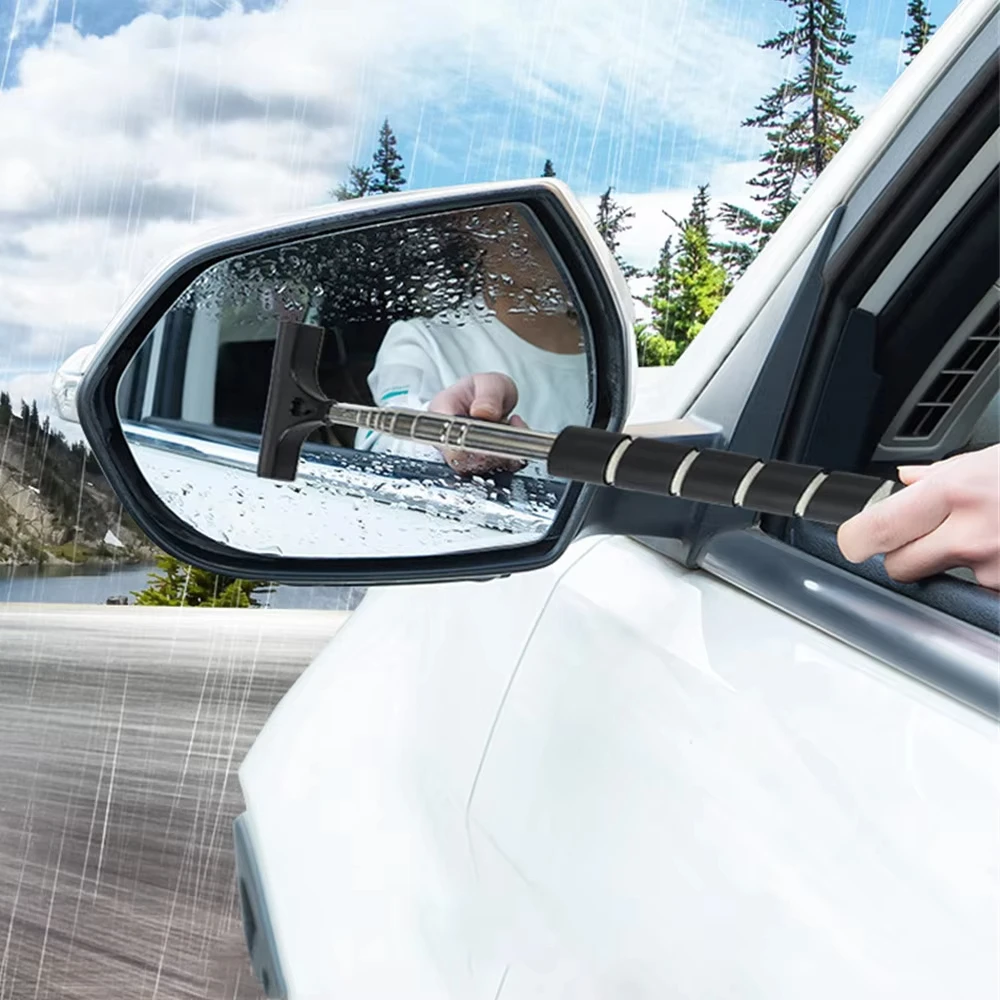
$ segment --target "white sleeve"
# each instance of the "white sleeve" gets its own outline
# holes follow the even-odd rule
[[[378,352],[374,367],[367,380],[376,406],[424,411],[436,394],[445,387],[443,375],[427,329],[421,321],[396,321],[389,329]],[[442,461],[441,452],[432,446],[408,442],[369,430],[358,430],[354,447],[359,450],[386,453],[432,461]]]

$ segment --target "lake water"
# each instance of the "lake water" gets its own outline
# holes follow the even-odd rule
[[[64,566],[38,568],[0,566],[0,605],[12,603],[35,603],[106,604],[108,598],[129,595],[146,587],[150,573],[155,566],[78,567]],[[364,588],[326,587],[302,587],[280,586],[268,597],[260,598],[273,608],[296,609],[350,610],[356,607],[364,593]]]

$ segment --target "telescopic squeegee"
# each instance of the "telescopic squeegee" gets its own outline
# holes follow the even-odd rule
[[[654,439],[584,427],[570,427],[553,434],[473,418],[342,403],[329,399],[319,384],[318,368],[325,332],[322,327],[281,320],[278,331],[258,463],[258,477],[284,481],[294,481],[303,443],[318,428],[335,425],[372,430],[398,439],[511,460],[545,462],[548,474],[556,478],[775,515],[795,517],[836,526],[904,487],[900,482],[782,461],[770,461],[722,450],[697,449],[678,441]]]

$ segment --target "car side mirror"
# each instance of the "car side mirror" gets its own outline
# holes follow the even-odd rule
[[[368,429],[332,424],[295,410],[307,399],[330,399],[342,404],[478,417],[554,434],[569,425],[619,431],[630,408],[634,350],[630,297],[624,279],[582,207],[559,181],[540,180],[357,199],[320,212],[202,244],[151,275],[103,336],[76,390],[76,408],[87,440],[124,506],[157,545],[183,561],[238,578],[294,583],[371,584],[485,578],[538,568],[557,558],[579,530],[597,487],[551,478],[543,462],[507,462]],[[287,342],[310,393],[281,395],[274,380],[288,362]],[[264,432],[276,422],[298,436],[277,467],[260,457],[275,451]]]

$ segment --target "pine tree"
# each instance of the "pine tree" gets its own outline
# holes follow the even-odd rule
[[[909,29],[903,35],[907,43],[903,53],[908,56],[907,65],[915,58],[926,45],[937,27],[930,22],[930,11],[923,0],[910,0],[907,12],[910,23]]]
[[[637,323],[635,331],[636,339],[638,364],[642,367],[658,367],[672,364],[679,355],[676,342],[665,338],[642,323]]]
[[[706,324],[725,297],[729,289],[729,280],[726,270],[720,262],[711,234],[710,201],[707,184],[698,188],[687,218],[678,224],[680,232],[679,250],[673,260],[670,285],[671,293],[669,308],[669,339],[676,343],[678,357]]]
[[[366,167],[350,165],[347,183],[342,183],[330,194],[338,201],[348,200],[383,193],[399,192],[407,182],[403,175],[404,164],[397,148],[397,139],[388,120],[385,119],[379,131],[377,146],[370,166]]]
[[[626,277],[633,277],[637,275],[637,269],[623,260],[619,253],[620,238],[632,226],[628,220],[634,218],[634,212],[626,206],[620,205],[613,197],[613,187],[609,187],[600,197],[596,221],[598,231]]]
[[[137,605],[150,606],[175,606],[225,608],[246,608],[259,606],[256,596],[261,591],[270,592],[269,585],[259,582],[238,580],[186,565],[169,555],[163,554],[156,558],[156,564],[160,572],[151,574],[145,591],[133,592]]]
[[[671,309],[673,269],[673,237],[668,237],[661,249],[656,267],[646,275],[654,280],[650,292],[640,300],[650,311],[650,323],[637,323],[635,329],[638,363],[644,368],[671,364],[677,357],[677,345],[672,339],[672,314]]]
[[[846,31],[846,19],[840,0],[780,0],[795,12],[795,25],[761,44],[761,49],[778,51],[782,59],[794,59],[800,64],[798,74],[783,81],[757,106],[757,115],[744,121],[743,126],[765,129],[770,148],[762,158],[765,167],[750,183],[760,190],[753,198],[763,206],[760,215],[738,206],[725,205],[721,216],[729,229],[749,239],[741,256],[751,258],[764,246],[798,202],[804,187],[821,173],[860,121],[846,99],[855,89],[843,82],[843,67],[849,65],[855,37]],[[735,260],[740,258],[736,245],[729,245]]]
[[[755,255],[755,249],[752,244],[737,241],[714,244],[719,261],[727,272],[729,288],[731,288],[736,279],[742,276],[753,260]],[[730,211],[734,207],[726,205],[722,213],[728,224],[731,219]]]
[[[0,426],[5,426],[9,424],[13,413],[10,397],[7,392],[0,392]]]
[[[397,140],[387,117],[380,128],[377,147],[372,159],[371,171],[372,179],[369,193],[388,193],[400,191],[406,183],[403,173],[404,165],[397,148]]]
[[[347,182],[339,185],[332,193],[336,200],[341,201],[364,197],[372,192],[372,172],[370,168],[352,165],[349,169],[349,178]]]
[[[656,267],[649,275],[654,280],[649,293],[644,297],[643,302],[651,312],[650,331],[668,340],[672,338],[672,325],[671,308],[674,252],[672,237],[668,237],[661,249]]]
[[[542,177],[556,177],[556,173],[551,159],[546,159],[543,169]]]

